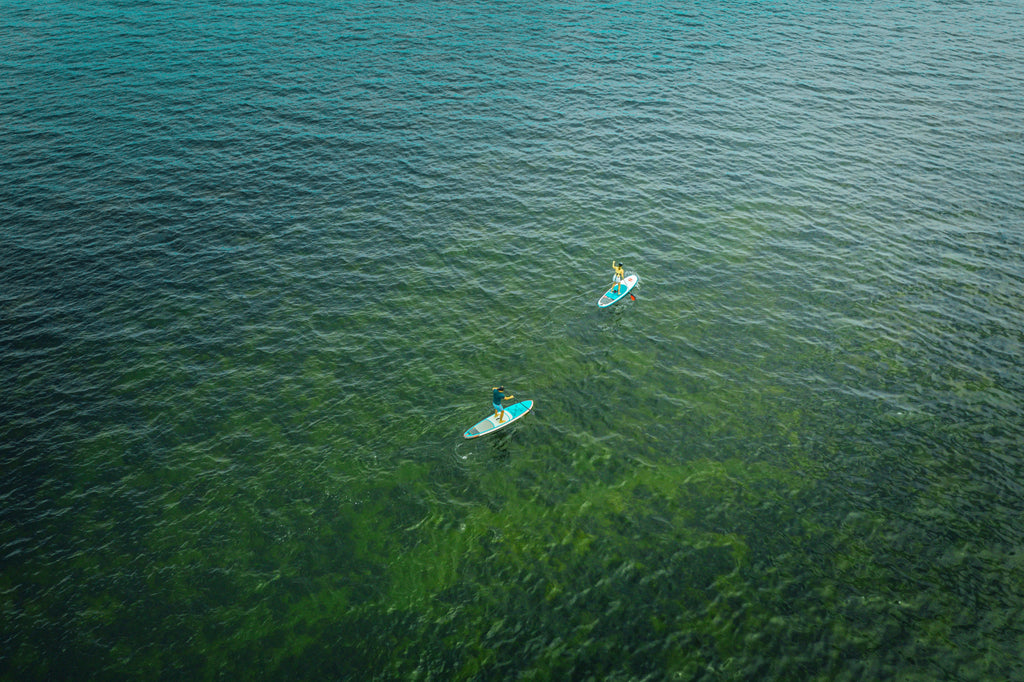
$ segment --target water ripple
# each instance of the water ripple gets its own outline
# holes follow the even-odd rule
[[[195,5],[63,5],[23,2],[0,18],[9,88],[0,97],[5,152],[0,159],[0,334],[1,676],[242,677],[261,675],[391,679],[503,677],[755,678],[1020,677],[1020,454],[1024,303],[1021,7],[1014,3],[932,3],[840,8],[820,3],[680,8],[636,5],[511,8],[487,3],[351,3],[344,11],[302,3],[227,2],[196,14]],[[502,383],[538,404],[531,416],[491,438],[465,442],[459,434],[489,410],[490,387]],[[633,300],[597,310],[614,258],[642,276]]]

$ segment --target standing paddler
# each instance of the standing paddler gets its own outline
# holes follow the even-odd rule
[[[503,401],[514,399],[513,395],[504,396],[504,386],[493,387],[492,400],[492,405],[495,411],[495,418],[500,425],[504,418],[504,410]]]

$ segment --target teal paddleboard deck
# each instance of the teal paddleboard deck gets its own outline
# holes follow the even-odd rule
[[[507,406],[502,416],[502,420],[499,424],[494,414],[480,421],[464,433],[464,438],[470,439],[479,437],[503,428],[527,414],[532,408],[535,403],[531,400],[526,400]]]
[[[598,302],[598,307],[606,307],[610,306],[628,294],[638,282],[638,275],[632,274],[617,283],[601,296]]]

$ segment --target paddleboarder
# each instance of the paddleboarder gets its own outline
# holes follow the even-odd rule
[[[504,418],[504,408],[502,402],[504,400],[510,400],[515,397],[512,395],[504,396],[504,386],[493,387],[492,400],[492,405],[495,411],[495,418],[500,425]]]
[[[618,283],[625,279],[625,273],[623,265],[621,262],[616,262],[613,258],[612,264],[615,274],[613,277],[613,282]],[[618,292],[618,285],[615,289],[616,293]]]

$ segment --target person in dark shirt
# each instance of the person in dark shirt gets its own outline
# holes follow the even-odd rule
[[[505,400],[510,400],[515,397],[512,395],[504,396],[504,386],[493,387],[492,400],[492,405],[495,411],[495,418],[500,425],[504,418],[504,409],[502,401]]]

